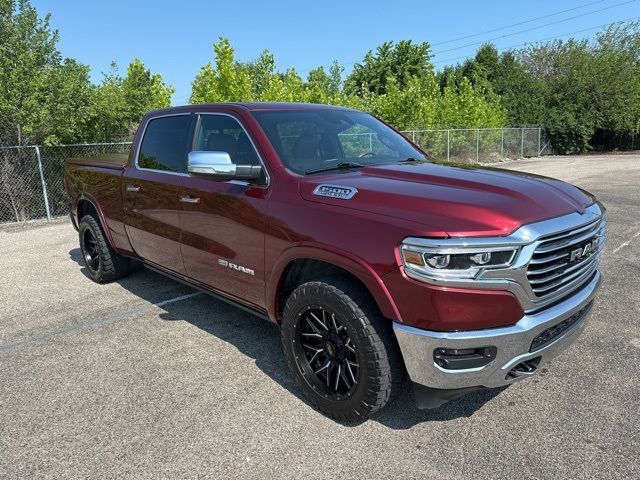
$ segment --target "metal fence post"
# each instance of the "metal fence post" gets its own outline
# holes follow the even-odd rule
[[[501,129],[501,149],[500,158],[503,159],[504,159],[504,129]]]
[[[413,131],[412,132],[412,140],[414,144],[415,142],[415,132],[416,134],[415,130]]]
[[[524,158],[524,128],[522,128],[521,131],[521,158]]]
[[[369,151],[371,152],[373,150],[372,143],[372,133],[369,133]]]
[[[480,129],[477,129],[476,149],[476,162],[479,162],[479,152],[480,134]]]
[[[450,131],[451,130],[447,129],[447,161],[451,160],[450,159]]]
[[[46,185],[43,169],[40,150],[38,146],[34,146],[37,159],[42,189],[42,190],[47,218],[48,221],[51,221],[51,216]]]
[[[538,128],[538,155],[536,156],[539,156],[541,152],[541,128]]]

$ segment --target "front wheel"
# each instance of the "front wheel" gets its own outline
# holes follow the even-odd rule
[[[304,394],[314,406],[331,418],[348,421],[362,419],[385,406],[395,392],[399,389],[404,370],[395,338],[389,325],[381,315],[372,299],[354,282],[340,278],[309,282],[298,287],[288,299],[283,313],[281,330],[284,353],[297,383]]]

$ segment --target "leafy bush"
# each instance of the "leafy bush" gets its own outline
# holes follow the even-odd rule
[[[391,42],[384,43],[375,54],[369,51],[362,65],[357,65],[353,72],[342,82],[342,68],[335,61],[327,74],[322,67],[310,71],[305,82],[293,67],[282,73],[276,72],[273,55],[264,51],[256,62],[240,63],[235,61],[233,48],[227,39],[221,38],[214,46],[215,59],[204,66],[193,81],[191,103],[231,101],[275,101],[325,103],[354,107],[373,113],[400,129],[421,129],[439,127],[490,127],[506,125],[506,112],[489,85],[477,87],[465,79],[458,84],[440,89],[429,56],[427,44],[416,45],[408,41],[395,45]],[[400,59],[410,59],[410,65],[395,65]]]

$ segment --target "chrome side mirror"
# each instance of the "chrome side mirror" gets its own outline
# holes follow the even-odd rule
[[[239,180],[254,180],[260,178],[263,168],[259,165],[239,165],[232,163],[230,156],[227,152],[217,151],[191,151],[188,155],[188,162],[187,169],[190,174],[206,176],[216,180],[223,181],[236,179]]]

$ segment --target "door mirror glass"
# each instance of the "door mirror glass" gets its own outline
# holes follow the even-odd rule
[[[254,180],[260,177],[262,169],[260,165],[239,165],[233,163],[228,152],[220,151],[193,151],[188,154],[188,170],[189,174],[206,176],[217,180],[224,181],[236,179],[239,180]]]

